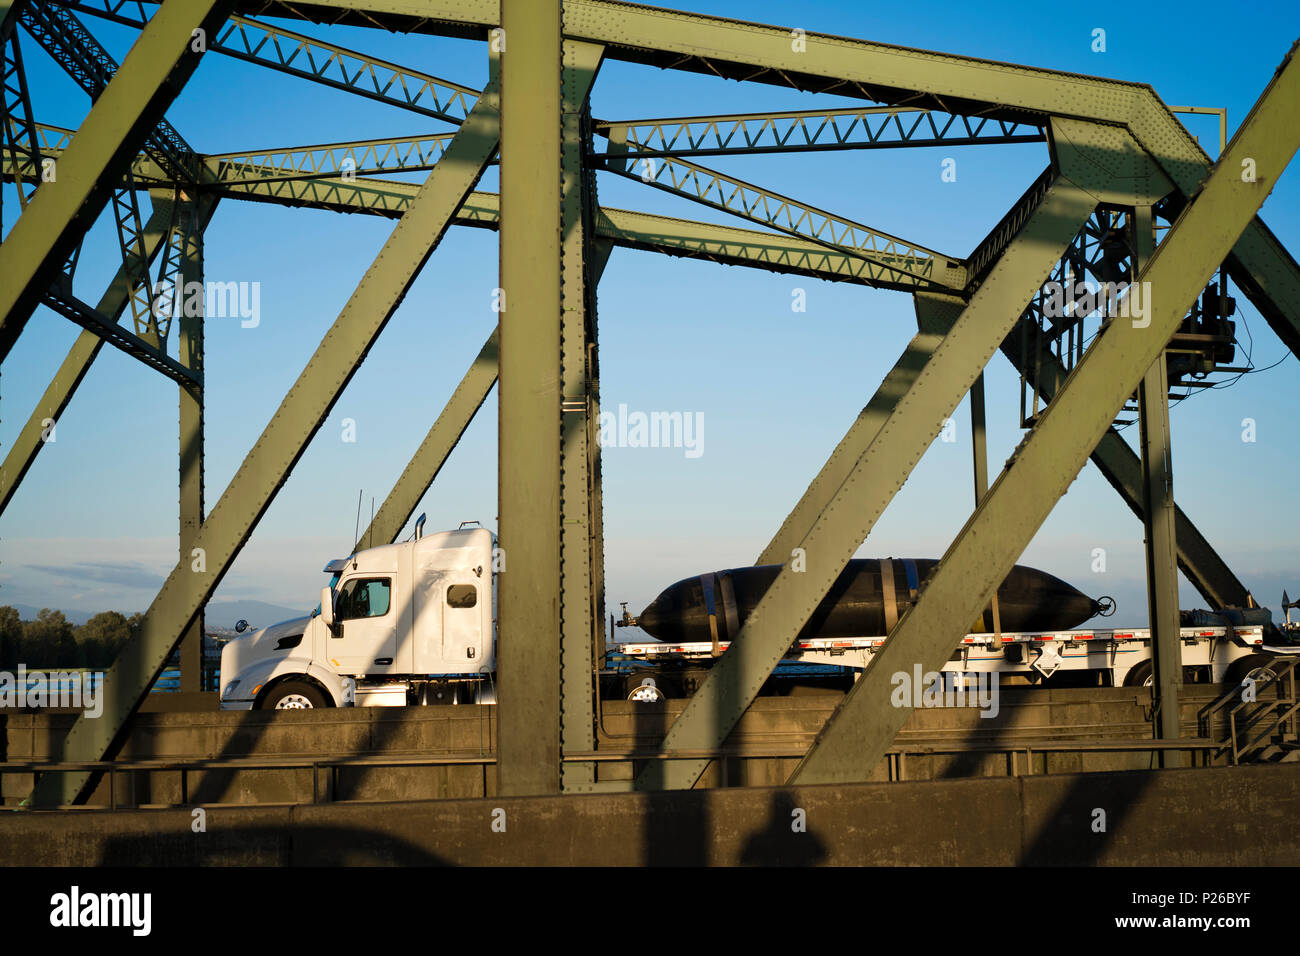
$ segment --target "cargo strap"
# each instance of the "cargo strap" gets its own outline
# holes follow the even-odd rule
[[[711,653],[714,658],[721,654],[713,587],[713,579],[715,575],[710,573],[700,575],[699,579],[702,586],[712,643]]]
[[[898,613],[894,581],[893,558],[879,560],[881,579],[882,602],[884,610],[884,628],[886,636],[891,632],[898,619]]]
[[[987,633],[991,631],[994,635],[990,642],[990,650],[1001,650],[1004,646],[1004,642],[1001,629],[1000,612],[997,593],[995,589],[991,602],[991,623],[983,610],[972,628],[972,633]]]
[[[726,632],[729,640],[734,640],[739,630],[738,614],[732,581],[730,574],[725,572],[720,575],[721,593],[721,599],[723,614],[726,625]]]
[[[997,591],[995,589],[992,600],[991,607],[993,622],[994,637],[989,647],[994,650],[1002,650],[1004,644],[1002,633]]]

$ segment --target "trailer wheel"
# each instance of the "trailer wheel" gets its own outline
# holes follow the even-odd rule
[[[1149,687],[1154,684],[1153,664],[1149,659],[1138,663],[1126,673],[1123,685],[1127,687],[1145,686]]]
[[[661,702],[666,699],[663,691],[657,686],[654,677],[644,677],[640,684],[633,688],[626,698],[630,701],[639,702]]]
[[[277,685],[266,694],[260,704],[258,709],[319,709],[327,706],[324,696],[317,687],[304,681],[290,680]]]
[[[1273,660],[1269,655],[1261,654],[1251,654],[1232,663],[1225,674],[1225,684],[1232,686],[1240,685],[1246,679],[1252,679],[1257,683],[1270,682],[1277,679],[1277,672],[1272,668]]]

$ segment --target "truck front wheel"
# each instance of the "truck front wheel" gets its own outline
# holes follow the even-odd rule
[[[259,709],[319,709],[327,706],[324,696],[317,687],[307,682],[290,680],[277,685],[266,694],[259,705]]]

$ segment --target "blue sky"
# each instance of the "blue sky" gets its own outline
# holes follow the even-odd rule
[[[614,251],[599,288],[603,406],[703,414],[703,455],[689,459],[681,449],[607,448],[604,459],[608,605],[637,611],[672,581],[711,569],[751,563],[906,344],[915,327],[909,296],[622,249]],[[481,229],[449,232],[215,595],[301,607],[313,605],[324,563],[350,546],[358,492],[380,503],[494,324],[497,236]],[[105,348],[0,523],[0,602],[129,611],[145,608],[176,558],[176,386],[123,354]],[[1041,3],[856,3],[693,0],[666,6],[909,46],[1150,83],[1168,104],[1227,107],[1233,133],[1300,31],[1300,7],[1261,2],[1239,10],[1201,2],[1115,6],[1111,12],[1057,7],[1046,26]],[[213,281],[260,281],[262,317],[256,329],[227,318],[207,322],[207,497],[212,506],[392,229],[388,220],[224,200],[206,234],[206,274]],[[1186,511],[1263,603],[1275,606],[1283,586],[1300,593],[1300,556],[1293,496],[1300,399],[1294,356],[1275,367],[1173,409],[1175,493]],[[706,159],[704,163],[944,252],[964,257],[1048,162],[1044,144]],[[440,132],[424,118],[211,54],[167,115],[195,149],[208,153]],[[1141,525],[1089,464],[1021,558],[1095,594],[1115,594],[1121,623],[1140,624],[1145,616]],[[850,105],[846,100],[610,61],[603,66],[592,99],[596,117],[619,119]],[[956,443],[935,443],[877,525],[860,555],[940,556],[972,508],[968,408],[962,403]],[[496,403],[491,396],[423,502],[431,530],[474,518],[496,527]],[[0,377],[0,450],[7,449],[79,330],[42,308],[18,342]],[[486,79],[485,47],[466,41],[285,25],[477,87]],[[89,101],[24,33],[24,51],[39,120],[75,128]],[[989,462],[995,472],[1020,440],[1018,378],[1000,355],[988,372]],[[603,173],[597,184],[602,204],[743,226],[740,220]],[[1261,213],[1293,255],[1300,253],[1300,172],[1292,165]],[[78,294],[94,302],[117,264],[111,222],[92,230],[78,275]],[[1260,368],[1284,356],[1283,346],[1240,294],[1237,300]],[[120,62],[134,34],[129,28],[86,21]],[[1213,156],[1219,143],[1215,118],[1183,117]],[[942,182],[939,163],[957,158],[957,182]],[[1241,442],[1241,420],[1257,420],[1257,442]],[[1092,572],[1092,550],[1107,550],[1107,572]],[[5,229],[16,213],[13,190],[5,187]],[[806,291],[807,312],[791,313],[794,289]],[[1095,28],[1106,29],[1106,53],[1091,52]],[[344,418],[356,420],[356,442],[342,441]],[[1183,607],[1201,605],[1184,581]],[[493,171],[480,188],[496,190]]]

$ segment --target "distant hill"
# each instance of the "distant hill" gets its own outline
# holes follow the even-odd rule
[[[205,622],[209,629],[224,628],[233,628],[236,622],[241,619],[247,620],[252,627],[263,627],[283,621],[304,616],[310,612],[310,608],[300,608],[296,609],[255,600],[212,601],[207,608]]]
[[[246,619],[251,626],[260,627],[303,616],[309,611],[305,609],[295,609],[256,600],[228,600],[212,602],[208,605],[205,622],[209,631],[219,631],[232,630],[237,620]],[[68,621],[75,625],[81,625],[99,612],[60,608]],[[42,608],[23,604],[12,604],[23,621],[35,620]],[[120,608],[106,608],[100,610],[119,610],[128,617],[135,612]]]

